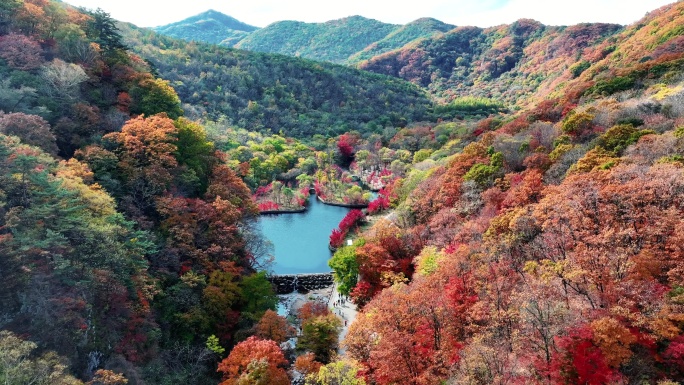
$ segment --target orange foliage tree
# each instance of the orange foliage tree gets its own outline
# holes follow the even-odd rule
[[[266,310],[266,311],[255,327],[255,335],[260,338],[265,339],[272,340],[278,343],[285,342],[288,338],[294,334],[294,330],[285,317],[279,316],[274,310]]]
[[[247,383],[256,384],[288,385],[290,382],[284,368],[288,363],[284,356],[282,351],[274,341],[268,340],[263,340],[256,337],[252,336],[236,345],[232,350],[228,357],[221,361],[218,366],[218,371],[223,373],[223,381],[220,385],[234,385]]]

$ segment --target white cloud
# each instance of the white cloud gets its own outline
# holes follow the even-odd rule
[[[512,22],[521,18],[531,18],[548,25],[568,25],[583,22],[608,22],[626,24],[636,21],[649,11],[671,2],[667,0],[579,0],[565,1],[521,0],[426,0],[402,4],[393,1],[351,0],[342,1],[336,0],[246,0],[232,1],[196,0],[171,3],[167,0],[65,0],[71,4],[93,8],[101,8],[110,13],[113,18],[145,27],[162,25],[181,20],[212,8],[246,23],[261,27],[279,20],[296,20],[308,22],[322,22],[354,15],[359,15],[389,23],[404,24],[422,17],[432,17],[447,23],[458,25],[475,25],[484,27]]]

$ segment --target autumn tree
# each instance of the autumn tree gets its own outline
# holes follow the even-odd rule
[[[8,35],[0,37],[0,58],[4,59],[7,64],[11,67],[19,70],[28,71],[38,68],[44,61],[42,54],[42,50],[37,42],[26,36],[12,33]]]
[[[345,359],[340,359],[321,367],[317,372],[314,372],[306,376],[305,385],[365,385],[366,382],[361,374],[363,367],[353,360]]]
[[[18,10],[14,24],[24,33],[28,35],[35,35],[44,36],[47,28],[49,28],[50,22],[47,16],[48,2],[47,0],[25,0],[23,6]]]
[[[40,73],[41,78],[43,81],[43,90],[48,96],[56,99],[64,103],[74,102],[80,95],[80,85],[89,78],[81,66],[71,63],[67,63],[59,59],[54,59],[53,61],[43,66]]]
[[[49,154],[53,155],[57,154],[56,136],[52,133],[49,123],[41,117],[36,115],[29,115],[22,113],[15,113],[5,114],[0,111],[0,133],[7,135],[14,135],[20,138],[23,143],[39,147]]]
[[[51,384],[58,385],[83,385],[83,383],[67,373],[64,359],[53,352],[46,352],[39,356],[34,355],[37,348],[37,343],[22,340],[13,333],[2,329],[0,333],[0,377],[6,385],[34,384],[45,385]]]
[[[297,315],[301,323],[307,322],[309,320],[313,318],[321,316],[325,316],[332,313],[331,312],[327,305],[321,302],[315,301],[306,301],[297,311]]]
[[[255,327],[255,335],[260,338],[268,340],[272,340],[278,343],[284,342],[295,333],[292,327],[284,317],[280,316],[274,311],[269,309],[263,315]]]
[[[228,357],[219,363],[218,371],[223,373],[223,380],[222,385],[243,384],[263,384],[286,385],[290,383],[284,368],[288,363],[281,350],[275,342],[270,340],[262,340],[252,336],[236,345],[231,351]]]
[[[630,330],[615,319],[610,317],[604,317],[594,321],[590,324],[593,334],[592,339],[595,345],[599,347],[605,358],[607,365],[613,368],[618,368],[632,357],[631,345],[637,341],[636,337]]]
[[[325,315],[311,318],[302,324],[302,335],[298,341],[298,348],[300,348],[314,353],[316,357],[316,361],[323,363],[328,363],[338,346],[338,338],[342,325],[341,320],[333,314]]]
[[[162,219],[161,225],[169,239],[167,249],[174,254],[180,263],[188,268],[193,268],[207,273],[217,269],[221,261],[232,261],[248,267],[250,263],[245,259],[244,244],[237,226],[240,219],[240,213],[237,207],[219,197],[210,202],[199,199],[176,197],[168,195],[157,199],[154,203]]]
[[[477,318],[472,310],[479,299],[472,289],[473,276],[464,271],[459,271],[462,277],[454,276],[450,278],[443,272],[429,278],[419,277],[409,285],[399,283],[382,291],[365,306],[364,312],[352,325],[343,343],[349,354],[367,368],[371,378],[379,384],[389,384],[399,382],[414,384],[431,384],[446,378],[451,366],[457,362],[462,343],[468,336],[468,325]],[[445,267],[444,272],[451,270]]]
[[[671,269],[679,263],[679,253],[668,252],[673,241],[672,232],[680,221],[677,211],[672,205],[679,201],[677,193],[682,186],[672,178],[676,172],[670,165],[659,165],[646,170],[632,166],[618,166],[608,172],[596,170],[588,174],[581,174],[570,177],[560,186],[549,191],[536,207],[534,217],[545,230],[538,239],[546,249],[539,262],[549,273],[554,272],[569,295],[577,296],[593,309],[613,306],[624,296],[633,297],[633,285],[648,284],[638,278],[645,275],[667,283],[672,275]],[[655,265],[664,266],[665,270],[657,269]],[[571,242],[579,238],[582,242]],[[664,271],[670,271],[669,277]]]
[[[102,369],[98,369],[95,373],[94,378],[85,385],[124,385],[128,384],[128,380],[121,374],[116,373],[110,370]]]
[[[295,371],[300,375],[305,378],[310,374],[317,374],[319,370],[323,365],[315,360],[315,355],[311,352],[304,354],[297,357],[293,366],[294,371]]]
[[[172,178],[171,169],[177,166],[177,161],[174,154],[177,150],[177,129],[174,125],[172,120],[162,114],[149,117],[138,117],[127,122],[120,132],[105,135],[104,140],[112,142],[114,153],[120,158],[118,167],[127,190],[128,201],[143,213],[149,213],[154,204],[154,197],[160,195],[168,188]]]
[[[343,166],[347,166],[352,161],[354,153],[354,146],[358,139],[347,133],[340,136],[337,142],[337,153],[338,163]]]
[[[170,118],[176,119],[184,114],[180,106],[180,100],[174,89],[170,85],[168,81],[160,79],[145,78],[141,80],[129,91],[132,99],[131,112],[134,114],[140,114],[146,116],[154,115],[162,112],[167,114]]]
[[[552,372],[557,383],[564,384],[575,384],[579,383],[590,384],[605,384],[620,379],[619,374],[606,363],[605,355],[592,341],[592,333],[590,329],[585,326],[573,329],[569,335],[560,339],[559,344],[559,351],[554,357],[552,365]]]

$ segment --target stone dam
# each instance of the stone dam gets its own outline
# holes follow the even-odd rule
[[[333,277],[332,273],[310,273],[308,274],[297,274],[271,275],[268,277],[269,281],[273,284],[276,294],[287,294],[295,292],[306,293],[310,291],[329,287],[333,285]]]

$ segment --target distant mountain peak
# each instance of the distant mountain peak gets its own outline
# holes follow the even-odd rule
[[[206,11],[177,22],[153,28],[157,32],[173,37],[191,41],[199,41],[230,46],[232,46],[259,28],[254,26],[249,25],[213,9],[210,9]]]
[[[177,22],[154,28],[156,31],[164,33],[164,31],[171,30],[179,27],[190,26],[200,23],[207,23],[208,21],[212,21],[219,26],[228,29],[236,31],[252,32],[260,28],[239,21],[235,18],[213,9],[210,9],[206,11]]]

